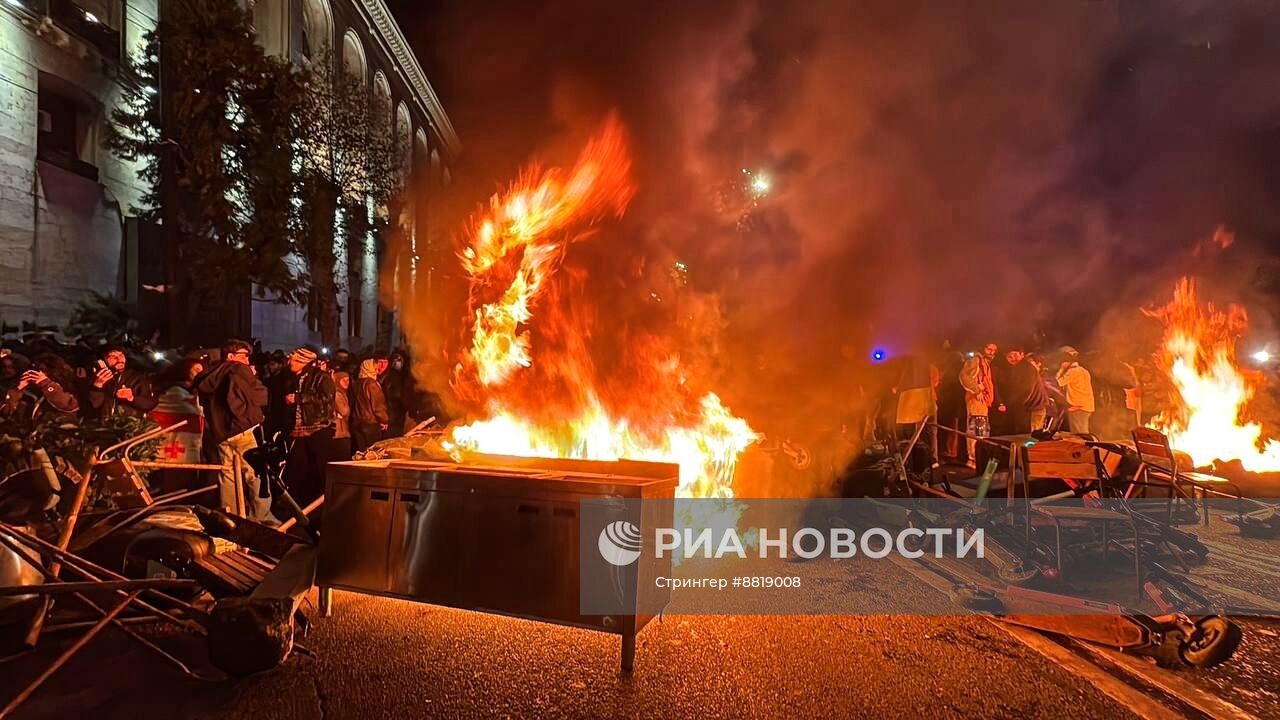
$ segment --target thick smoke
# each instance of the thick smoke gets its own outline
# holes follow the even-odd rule
[[[600,303],[591,331],[603,359],[631,339],[665,332],[680,342],[687,364],[721,386],[727,404],[770,433],[790,424],[835,425],[852,404],[873,346],[897,355],[936,346],[942,339],[1075,345],[1135,357],[1152,328],[1136,308],[1164,301],[1180,273],[1204,274],[1206,295],[1249,304],[1255,327],[1268,328],[1277,287],[1258,266],[1280,230],[1274,193],[1280,183],[1280,83],[1280,13],[1272,2],[1098,0],[1049,3],[885,0],[846,2],[466,2],[393,2],[467,148],[454,166],[452,190],[433,207],[432,221],[449,236],[467,214],[531,158],[566,165],[607,112],[615,108],[631,133],[638,193],[626,218],[574,248],[566,262],[575,294]],[[436,244],[434,302],[405,314],[411,335],[436,341],[458,338],[465,299],[447,247]],[[1221,225],[1236,238],[1227,250],[1193,251]],[[759,197],[748,185],[755,172],[768,175],[770,190]]]

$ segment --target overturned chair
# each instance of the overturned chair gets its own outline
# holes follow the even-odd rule
[[[1031,514],[1048,520],[1053,524],[1055,535],[1055,559],[1059,576],[1063,573],[1064,525],[1100,525],[1104,564],[1108,560],[1112,545],[1125,549],[1111,534],[1111,525],[1117,523],[1130,527],[1134,540],[1132,549],[1138,596],[1143,597],[1143,577],[1141,557],[1141,538],[1136,520],[1121,502],[1124,511],[1078,505],[1054,505],[1053,501],[1082,497],[1088,493],[1095,492],[1100,496],[1105,494],[1103,484],[1106,478],[1099,465],[1096,449],[1081,442],[1065,440],[1051,440],[1022,447],[1022,467],[1024,488],[1028,488],[1033,480],[1060,480],[1071,488],[1059,493],[1029,500]],[[1034,518],[1028,517],[1028,533]]]

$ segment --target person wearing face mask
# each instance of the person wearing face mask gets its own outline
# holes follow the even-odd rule
[[[391,354],[389,366],[381,381],[387,409],[389,430],[387,432],[388,437],[401,435],[404,427],[407,404],[407,399],[412,381],[406,357],[403,352],[397,351]]]

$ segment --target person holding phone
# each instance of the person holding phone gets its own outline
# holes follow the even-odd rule
[[[58,356],[51,354],[43,354],[36,357],[29,368],[21,374],[16,385],[0,396],[0,417],[11,418],[35,418],[48,413],[54,413],[64,416],[73,416],[79,411],[79,404],[74,394],[65,389],[74,378],[72,368]]]
[[[86,394],[88,402],[88,416],[98,418],[105,418],[117,415],[144,416],[158,404],[148,374],[127,367],[127,357],[122,347],[108,346],[90,372],[90,387]]]

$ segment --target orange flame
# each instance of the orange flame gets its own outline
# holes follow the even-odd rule
[[[713,392],[697,392],[686,384],[677,354],[664,350],[661,343],[637,341],[629,346],[625,389],[599,381],[588,346],[594,307],[564,307],[566,294],[557,284],[557,274],[569,245],[584,239],[599,221],[623,215],[634,193],[625,133],[616,119],[609,118],[600,134],[587,144],[572,171],[528,169],[474,221],[459,259],[469,278],[474,319],[468,343],[454,372],[453,387],[459,398],[476,406],[485,419],[449,428],[445,446],[457,455],[465,451],[539,457],[564,457],[597,460],[633,459],[677,463],[680,467],[680,497],[732,497],[732,478],[739,454],[756,439],[747,422],[733,415]],[[544,343],[535,354],[533,327]]]
[[[1260,472],[1280,470],[1280,443],[1272,439],[1262,440],[1262,426],[1246,420],[1247,405],[1254,396],[1260,380],[1256,374],[1240,370],[1236,360],[1235,343],[1247,327],[1247,314],[1241,306],[1229,305],[1224,312],[1197,300],[1194,280],[1184,277],[1177,283],[1172,301],[1164,307],[1143,311],[1162,322],[1166,331],[1158,360],[1173,384],[1169,407],[1152,421],[1151,426],[1169,435],[1171,447],[1188,454],[1198,467],[1207,467],[1217,461],[1239,460],[1247,471]]]

